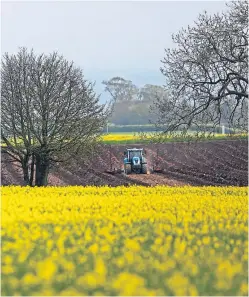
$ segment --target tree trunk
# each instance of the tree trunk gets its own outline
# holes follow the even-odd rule
[[[49,161],[47,157],[48,156],[43,156],[37,155],[35,160],[36,168],[35,185],[38,186],[47,186],[48,182],[49,165]]]
[[[28,164],[22,164],[23,173],[24,181],[25,185],[29,185],[29,177]]]
[[[29,158],[27,154],[21,161],[23,173],[23,176],[25,185],[29,185],[29,175],[28,164]]]
[[[29,185],[32,186],[33,186],[34,174],[35,157],[34,152],[32,155],[31,167],[30,174]]]

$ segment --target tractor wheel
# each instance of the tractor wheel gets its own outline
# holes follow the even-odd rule
[[[126,175],[131,174],[131,164],[125,164],[125,173],[128,174]]]
[[[147,164],[142,164],[142,168],[141,173],[143,174],[147,174]]]

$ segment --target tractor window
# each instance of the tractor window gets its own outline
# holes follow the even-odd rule
[[[141,157],[141,151],[131,151],[130,154],[130,158],[137,157]]]

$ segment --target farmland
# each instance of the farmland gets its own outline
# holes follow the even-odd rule
[[[108,185],[112,186],[137,184],[138,185],[188,185],[201,186],[205,185],[220,186],[224,185],[243,186],[248,186],[248,140],[218,140],[199,142],[184,143],[138,144],[131,146],[142,147],[146,149],[148,161],[150,168],[154,166],[160,166],[163,172],[159,174],[123,176],[122,174],[110,175],[105,171],[115,168],[122,168],[123,152],[127,145],[111,145],[103,144],[99,146],[98,153],[94,153],[86,161],[79,157],[75,158],[68,165],[58,165],[53,167],[49,176],[49,184],[62,186],[71,185]],[[2,185],[22,185],[23,182],[21,170],[16,162],[10,162],[6,155],[2,153]]]
[[[125,187],[62,187],[32,188],[11,186],[2,188],[2,296],[81,296],[92,295],[163,296],[167,295],[184,296],[248,296],[248,236],[247,187],[143,187],[139,186]]]
[[[127,145],[101,143],[98,148],[98,153],[94,153],[87,159],[78,157],[72,159],[70,163],[54,165],[49,176],[49,188],[36,188],[24,187],[21,169],[15,161],[11,160],[2,152],[2,200],[2,295],[7,296],[136,296],[212,296],[216,295],[229,296],[247,296],[248,288],[248,207],[247,187],[248,155],[248,140],[218,140],[198,142],[179,142],[135,144],[130,146],[142,147],[146,149],[149,168],[160,167],[162,172],[145,175],[135,174],[127,176],[120,174],[111,174],[106,172],[122,167],[123,153]]]

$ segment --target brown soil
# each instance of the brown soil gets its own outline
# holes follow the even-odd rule
[[[122,169],[123,152],[126,147],[125,145],[103,145],[99,147],[99,153],[92,156],[87,162],[80,158],[73,159],[70,165],[60,165],[54,166],[49,176],[49,184],[58,186],[73,185],[107,185],[112,186],[137,184],[150,186],[159,185],[168,185],[172,186],[183,185],[212,185],[219,186],[223,185],[248,186],[248,140],[230,140],[228,141],[215,141],[191,143],[173,143],[136,145],[137,148],[142,147],[146,149],[149,168],[157,167],[161,169],[161,173],[154,173],[146,175],[138,174],[134,174],[127,176],[120,174],[111,175],[105,172],[109,170],[118,169]],[[2,185],[23,185],[22,174],[21,170],[16,162],[10,162],[6,155],[2,153],[2,160],[1,173]]]

